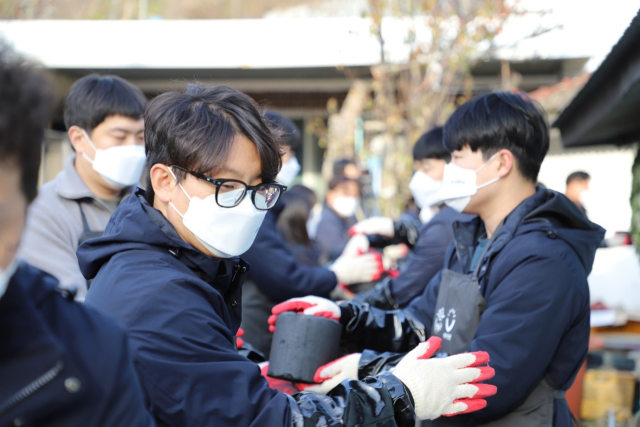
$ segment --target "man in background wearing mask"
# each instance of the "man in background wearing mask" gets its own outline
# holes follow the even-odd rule
[[[370,290],[356,295],[355,301],[368,303],[378,308],[393,309],[406,307],[413,299],[422,294],[429,281],[443,268],[445,251],[453,240],[453,222],[470,220],[472,216],[459,213],[443,204],[440,193],[445,165],[450,161],[451,156],[443,144],[443,127],[437,127],[422,135],[415,144],[413,148],[414,167],[415,173],[409,184],[409,188],[420,211],[419,217],[423,224],[416,242],[407,262],[402,268],[399,276],[395,278],[387,277]],[[352,233],[393,237],[396,231],[392,218],[373,217],[357,223],[352,229]]]
[[[33,66],[25,62],[9,49],[0,47],[0,188],[0,426],[155,426],[145,407],[143,393],[128,352],[127,336],[114,321],[74,301],[69,292],[58,287],[58,281],[51,276],[17,259],[16,253],[25,223],[28,205],[36,197],[44,131],[49,119],[52,89],[48,78]]]
[[[66,98],[64,109],[64,117],[69,139],[76,153],[74,157],[68,159],[62,172],[52,181],[42,186],[37,198],[31,206],[24,236],[18,256],[57,278],[63,287],[77,287],[76,299],[83,301],[88,285],[79,270],[76,252],[78,246],[84,241],[101,235],[111,215],[124,198],[131,194],[133,186],[139,183],[145,159],[143,142],[144,124],[142,117],[147,100],[141,90],[117,76],[88,75],[72,85]]]
[[[569,175],[566,180],[566,189],[565,194],[569,200],[573,202],[583,214],[587,215],[587,211],[585,207],[589,192],[590,176],[588,173],[581,171],[576,171]]]
[[[352,284],[371,281],[380,274],[381,264],[379,255],[373,254],[356,255],[347,253],[342,256],[328,268],[303,265],[296,261],[295,257],[276,224],[285,206],[281,198],[274,207],[268,211],[251,247],[242,257],[252,266],[243,289],[243,318],[242,325],[245,340],[268,357],[270,351],[272,335],[269,331],[267,321],[274,305],[291,298],[312,295],[328,297],[339,283]],[[264,115],[272,128],[282,133],[280,140],[283,166],[276,178],[277,182],[290,186],[299,171],[294,149],[300,146],[300,132],[292,121],[279,113],[271,111]]]
[[[321,262],[330,262],[335,260],[341,255],[345,248],[350,237],[349,230],[356,222],[355,214],[359,206],[360,194],[360,187],[358,182],[345,176],[335,176],[329,183],[328,189],[326,193],[325,202],[317,228],[315,240],[317,242],[320,255]]]
[[[592,266],[596,250],[604,235],[604,229],[590,222],[564,195],[536,185],[540,166],[549,148],[549,131],[544,112],[523,93],[496,92],[479,96],[458,107],[444,125],[444,145],[452,154],[452,162],[445,167],[441,195],[447,205],[461,212],[479,215],[471,221],[454,223],[454,241],[446,252],[444,269],[433,278],[421,296],[415,299],[404,310],[384,311],[362,304],[347,302],[339,307],[330,301],[318,301],[304,309],[310,312],[335,312],[343,326],[342,339],[360,348],[381,351],[406,351],[405,343],[423,334],[442,337],[441,353],[450,355],[480,348],[490,351],[498,393],[487,399],[487,407],[480,411],[450,420],[440,419],[426,425],[472,425],[533,427],[538,426],[571,427],[573,423],[564,394],[571,385],[587,354],[590,330],[589,292],[587,278]],[[396,355],[382,355],[368,351],[350,356],[318,376],[329,379],[374,373],[394,362]],[[299,306],[294,300],[273,308],[275,315]]]

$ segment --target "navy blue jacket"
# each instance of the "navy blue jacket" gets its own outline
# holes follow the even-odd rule
[[[273,209],[269,210],[251,248],[241,257],[251,265],[249,276],[250,281],[255,282],[259,289],[275,303],[281,302],[291,298],[309,295],[326,296],[337,286],[337,279],[335,273],[323,267],[304,265],[298,263],[276,224],[279,215],[284,207],[284,203],[280,201]]]
[[[497,374],[490,382],[498,387],[498,394],[488,398],[486,409],[455,419],[462,425],[499,418],[518,407],[540,380],[547,376],[557,390],[568,390],[587,353],[590,329],[589,291],[587,277],[591,270],[596,250],[604,235],[604,229],[590,222],[564,195],[539,187],[536,193],[525,200],[507,216],[488,251],[480,261],[480,289],[488,304],[470,347],[471,351],[487,351]],[[341,322],[350,327],[343,335],[344,340],[353,340],[363,336],[372,338],[360,340],[360,346],[380,350],[405,351],[430,334],[442,273],[438,273],[420,296],[401,312],[386,312],[347,304],[341,308],[345,317]],[[476,218],[469,223],[454,222],[454,243],[449,248],[445,257],[445,268],[467,274],[478,236],[484,230],[481,220]],[[555,400],[554,427],[568,427],[572,424],[566,400]],[[388,330],[386,339],[381,332],[384,326]],[[371,318],[376,318],[376,325],[371,325]]]
[[[0,300],[0,425],[61,426],[154,426],[153,419],[146,410],[142,390],[129,355],[126,333],[112,321],[94,310],[73,301],[73,295],[58,289],[58,281],[51,276],[22,262],[12,278],[4,295]]]
[[[203,254],[181,239],[173,227],[162,214],[145,202],[145,191],[138,189],[135,195],[125,200],[113,214],[102,237],[87,241],[77,250],[80,267],[85,277],[94,279],[85,302],[113,316],[128,328],[136,367],[149,400],[152,413],[160,423],[175,426],[262,426],[314,425],[328,419],[338,425],[353,425],[358,417],[370,420],[364,424],[395,425],[394,412],[398,403],[410,406],[409,397],[399,381],[393,376],[371,377],[369,390],[376,390],[379,405],[359,406],[356,412],[350,405],[363,403],[365,392],[359,387],[353,391],[347,381],[334,389],[336,397],[307,393],[296,394],[293,398],[270,388],[255,364],[236,352],[235,335],[241,322],[241,284],[248,265],[239,258],[219,259]],[[405,411],[412,418],[413,410]]]
[[[342,253],[349,239],[349,230],[356,222],[355,218],[342,218],[332,209],[325,204],[323,207],[319,223],[317,229],[315,239],[318,245],[318,249],[320,253],[320,259],[322,263],[335,261]]]
[[[469,221],[472,216],[459,213],[448,207],[444,207],[428,222],[422,228],[418,239],[410,255],[407,263],[402,267],[399,277],[389,280],[389,287],[393,298],[400,307],[405,307],[415,298],[422,294],[428,283],[443,268],[445,252],[453,240],[453,222],[458,221]]]

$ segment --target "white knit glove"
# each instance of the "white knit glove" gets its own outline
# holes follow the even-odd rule
[[[372,217],[361,221],[356,224],[349,230],[351,235],[365,234],[366,235],[380,235],[389,237],[393,237],[395,233],[393,220],[391,218],[381,217]]]
[[[353,353],[333,361],[318,368],[314,377],[314,381],[319,384],[314,385],[304,384],[296,384],[298,390],[315,392],[325,394],[346,379],[358,379],[358,369],[361,353]]]
[[[341,256],[357,256],[366,253],[370,247],[368,238],[364,235],[360,234],[354,236],[350,238],[342,252]]]
[[[384,268],[381,254],[372,252],[361,255],[342,255],[328,268],[336,274],[338,282],[348,285],[359,283],[364,283],[378,280],[381,276]]]
[[[476,411],[486,407],[486,401],[481,399],[495,394],[497,390],[495,386],[475,383],[492,378],[496,372],[491,367],[475,367],[489,362],[489,355],[485,352],[464,353],[444,358],[437,358],[429,359],[441,345],[441,338],[433,337],[427,341],[420,344],[405,356],[392,372],[410,391],[414,401],[416,415],[420,420],[433,419],[444,415],[448,416]]]
[[[274,332],[278,315],[287,312],[292,312],[302,314],[328,318],[336,321],[340,321],[341,312],[339,306],[331,300],[315,296],[307,296],[299,298],[293,298],[276,305],[272,309],[272,314],[268,320],[270,332]]]

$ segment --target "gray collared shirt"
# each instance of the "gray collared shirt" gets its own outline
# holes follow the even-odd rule
[[[82,208],[91,231],[103,231],[112,213],[110,209],[93,194],[78,174],[74,166],[75,156],[67,161],[63,170],[51,181],[42,186],[37,197],[29,208],[26,225],[19,250],[18,256],[34,266],[56,277],[63,287],[75,287],[79,290],[75,299],[83,301],[87,290],[86,281],[79,269],[76,253],[80,237],[84,231],[79,202],[82,202]],[[124,191],[125,197],[132,193],[130,188]]]

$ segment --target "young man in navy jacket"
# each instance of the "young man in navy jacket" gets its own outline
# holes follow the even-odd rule
[[[571,385],[587,353],[589,336],[589,292],[587,280],[597,248],[604,235],[604,230],[591,222],[563,195],[536,185],[538,172],[549,147],[549,133],[544,112],[524,94],[501,92],[479,96],[459,107],[444,126],[444,144],[452,153],[452,161],[444,170],[442,196],[448,206],[462,212],[479,215],[477,219],[453,224],[454,242],[446,252],[444,269],[435,276],[422,294],[403,310],[385,311],[354,303],[345,303],[336,311],[335,303],[319,299],[303,310],[298,301],[288,301],[274,308],[274,314],[289,311],[335,312],[344,327],[343,339],[364,352],[338,361],[317,375],[333,382],[342,377],[356,377],[379,372],[393,365],[399,356],[375,351],[404,352],[425,335],[442,337],[442,353],[454,354],[479,348],[490,350],[499,391],[483,410],[451,420],[437,419],[432,425],[548,426],[567,427],[573,425],[564,394]]]

